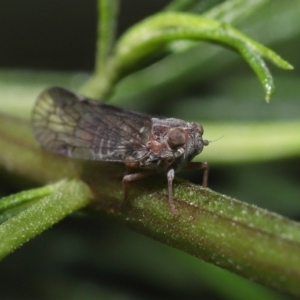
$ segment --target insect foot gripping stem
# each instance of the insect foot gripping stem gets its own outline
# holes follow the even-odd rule
[[[173,198],[173,187],[174,173],[174,169],[170,169],[167,174],[168,186],[168,199],[171,211],[173,215],[175,215],[177,214],[174,203]]]

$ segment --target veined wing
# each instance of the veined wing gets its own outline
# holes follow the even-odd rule
[[[127,157],[131,157],[135,159],[141,159],[146,153],[146,145],[150,138],[151,126],[151,120],[149,116],[128,111],[122,109],[117,107],[86,98],[59,87],[53,87],[43,92],[38,98],[32,114],[32,122],[35,135],[42,147],[49,151],[62,155],[77,158],[95,160],[123,162]]]

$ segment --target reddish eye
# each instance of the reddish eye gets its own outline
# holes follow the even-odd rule
[[[186,142],[186,137],[185,133],[182,129],[176,128],[174,128],[170,130],[168,134],[168,145],[172,148],[177,148],[184,145]]]

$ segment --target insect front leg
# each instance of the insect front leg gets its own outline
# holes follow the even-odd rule
[[[208,182],[209,166],[207,162],[191,162],[186,166],[183,168],[186,169],[190,170],[195,169],[204,169],[203,176],[202,185],[203,187],[207,187],[208,186]]]
[[[145,171],[143,172],[127,174],[123,177],[122,183],[123,183],[124,194],[124,198],[120,206],[124,206],[129,195],[129,183],[143,178],[156,173],[155,171]],[[172,186],[175,173],[173,169],[170,169],[167,174],[168,186],[168,200],[170,207],[170,209],[173,215],[176,215],[176,211],[173,199],[173,186]]]
[[[168,199],[171,211],[173,215],[176,215],[176,211],[173,198],[173,182],[175,174],[174,169],[170,169],[167,174],[168,186]]]

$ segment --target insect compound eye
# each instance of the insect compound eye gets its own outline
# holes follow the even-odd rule
[[[186,142],[186,136],[184,130],[179,128],[173,128],[169,131],[168,136],[167,144],[168,142],[168,144],[172,149],[177,148],[183,146]]]

